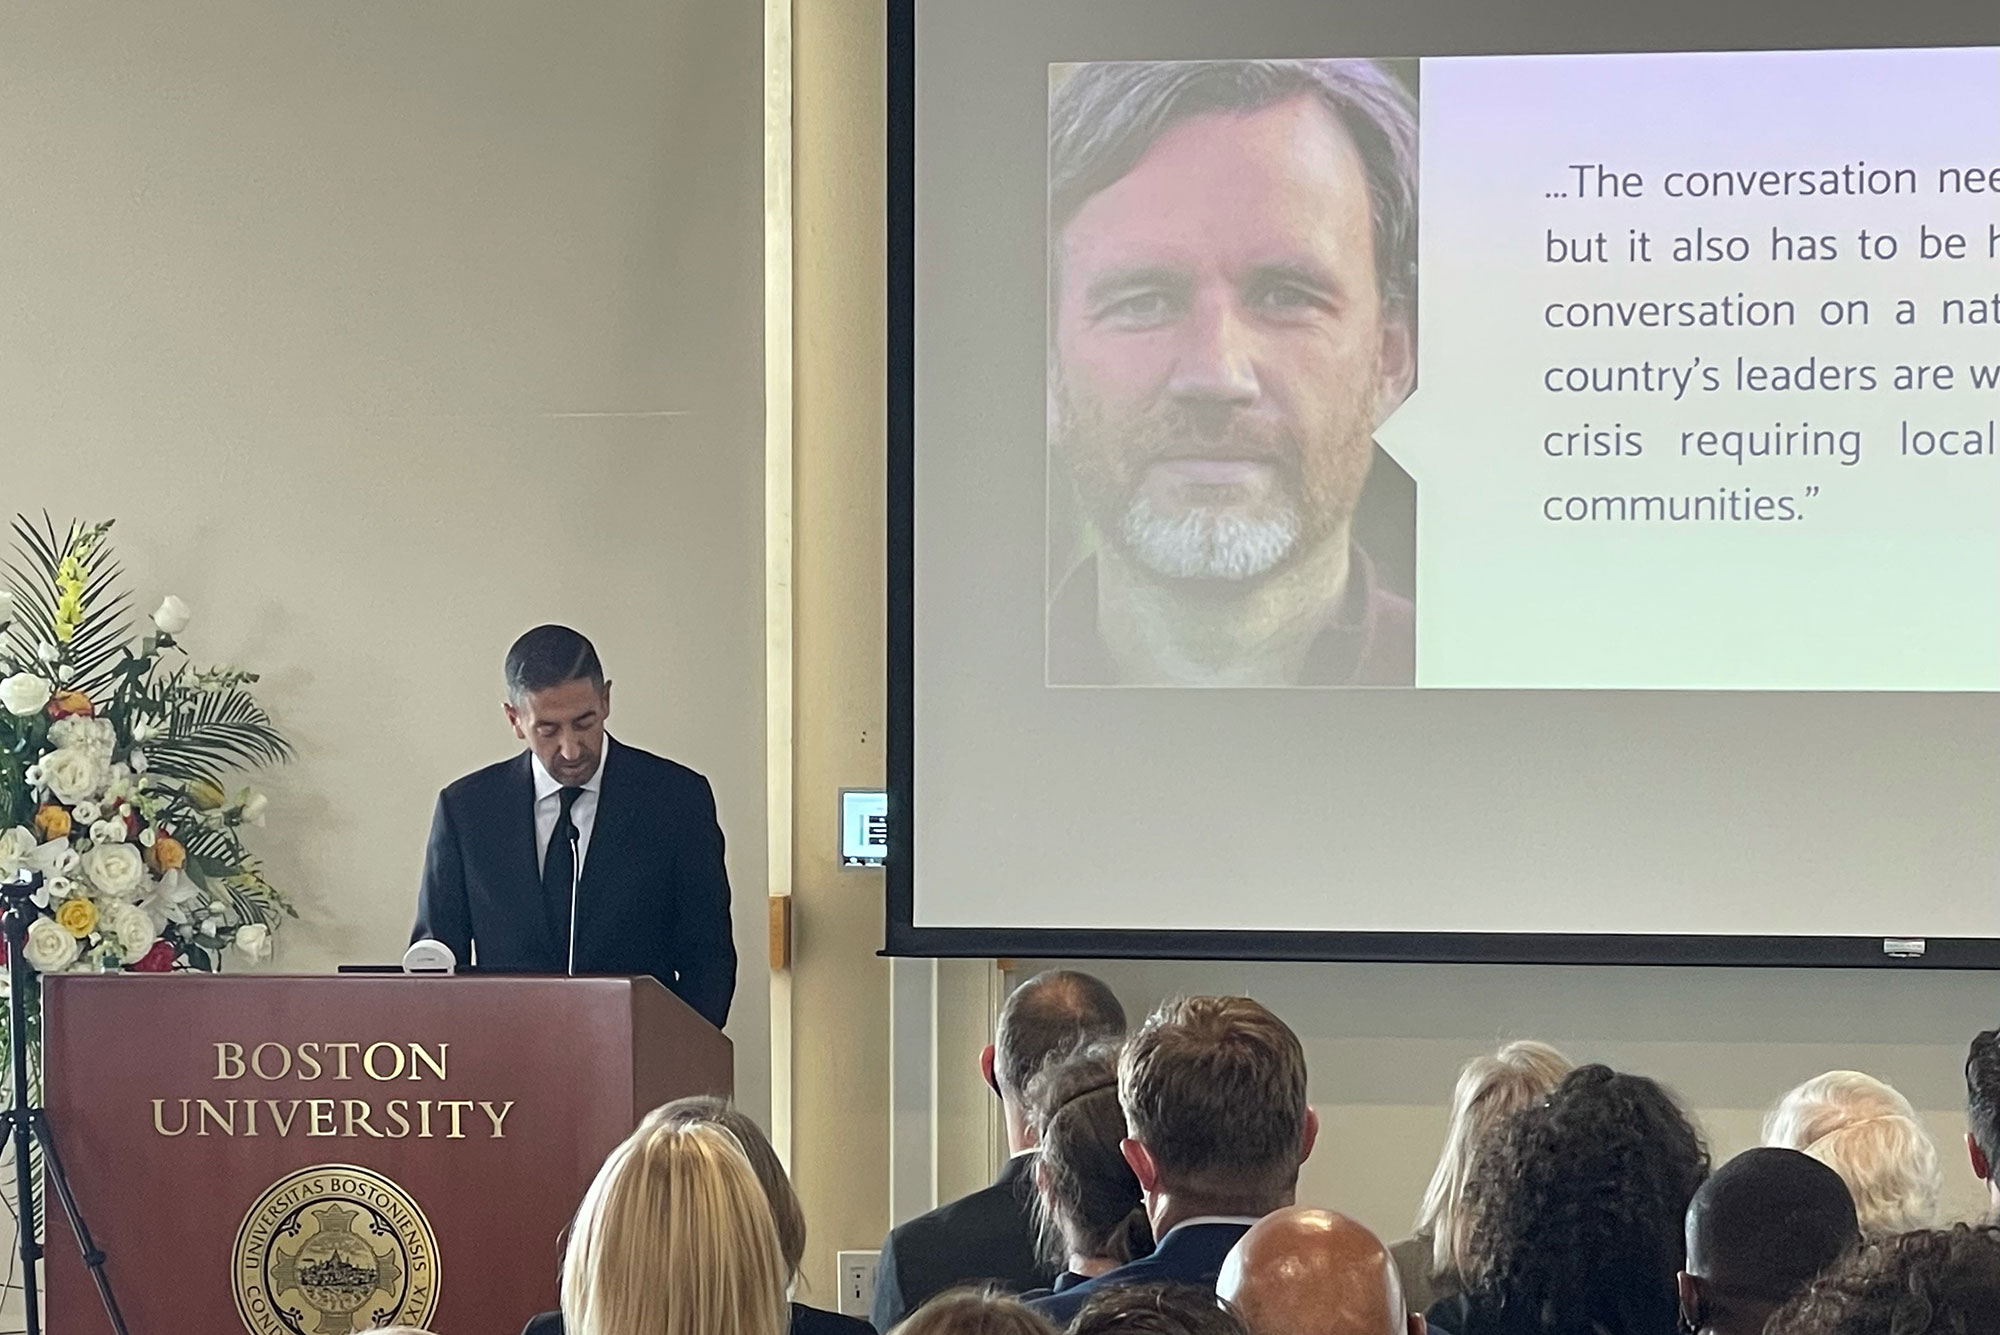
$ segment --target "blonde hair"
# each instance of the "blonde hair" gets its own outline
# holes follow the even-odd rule
[[[1475,1057],[1462,1068],[1455,1087],[1445,1145],[1423,1199],[1415,1225],[1417,1232],[1431,1234],[1433,1272],[1439,1274],[1467,1268],[1472,1221],[1464,1202],[1468,1180],[1480,1148],[1511,1114],[1548,1096],[1569,1073],[1574,1064],[1559,1050],[1538,1041],[1523,1040],[1507,1043],[1494,1054]]]
[[[806,1225],[802,1207],[788,1176],[772,1145],[754,1120],[722,1098],[706,1095],[680,1098],[649,1113],[647,1121],[680,1127],[708,1122],[727,1130],[743,1149],[773,1211],[781,1255],[789,1281],[796,1279],[806,1246]]]
[[[1936,1146],[1907,1099],[1888,1084],[1857,1071],[1830,1071],[1804,1083],[1786,1094],[1764,1120],[1763,1143],[1801,1151],[1836,1170],[1853,1194],[1863,1238],[1873,1239],[1936,1226],[1943,1179]]]
[[[567,1335],[784,1335],[789,1323],[785,1269],[770,1205],[743,1149],[727,1130],[715,1124],[674,1125],[652,1115],[607,1158],[584,1197],[570,1232],[562,1273],[562,1309]]]

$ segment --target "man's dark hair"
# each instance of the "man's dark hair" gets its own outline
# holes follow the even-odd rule
[[[1776,1305],[1788,1301],[1861,1239],[1852,1195],[1836,1171],[1798,1151],[1765,1146],[1746,1151],[1725,1164],[1697,1190],[1687,1213],[1688,1270],[1720,1296]]]
[[[1060,1270],[1074,1254],[1122,1264],[1151,1252],[1153,1240],[1138,1180],[1120,1152],[1127,1127],[1119,1100],[1117,1071],[1120,1043],[1107,1040],[1086,1046],[1050,1064],[1028,1084],[1029,1117],[1037,1133],[1037,1175],[1041,1188],[1037,1198],[1038,1241],[1044,1259]]]
[[[1149,1017],[1125,1047],[1120,1066],[1120,1094],[1130,1135],[1146,1146],[1165,1185],[1219,1204],[1229,1202],[1233,1213],[1264,1213],[1295,1188],[1307,1115],[1307,1076],[1303,1048],[1295,1033],[1264,1005],[1248,997],[1193,997],[1167,1001]]]
[[[1591,1064],[1574,1070],[1545,1101],[1516,1113],[1480,1151],[1466,1191],[1471,1218],[1469,1297],[1480,1328],[1505,1334],[1604,1330],[1614,1335],[1674,1335],[1680,1312],[1675,1278],[1684,1261],[1684,1218],[1689,1204],[1708,1172],[1709,1158],[1700,1136],[1674,1097],[1650,1079]]]
[[[1045,1317],[1023,1303],[1019,1298],[990,1285],[951,1289],[932,1298],[894,1327],[893,1335],[1059,1335],[1055,1326]]]
[[[601,663],[591,642],[577,631],[561,625],[547,624],[535,628],[520,636],[509,649],[505,662],[506,685],[510,698],[518,702],[530,694],[579,679],[587,679],[602,687],[605,679]]]
[[[1075,970],[1051,970],[1035,975],[1010,993],[1001,1009],[995,1035],[995,1076],[1003,1095],[1022,1100],[1030,1080],[1051,1059],[1089,1041],[1122,1036],[1127,1018],[1115,994],[1101,979]]]
[[[1068,1329],[1067,1335],[1248,1335],[1247,1327],[1231,1306],[1209,1287],[1181,1284],[1116,1285],[1088,1299]]]
[[[2000,1228],[1959,1224],[1948,1230],[1919,1230],[1870,1242],[1852,1252],[1772,1318],[1767,1335],[1987,1335],[2000,1330]]]
[[[1981,1033],[1972,1041],[1965,1069],[1968,1104],[1968,1126],[1975,1142],[1996,1171],[2000,1171],[2000,1030],[1988,1030]]]
[[[1051,278],[1058,270],[1056,239],[1086,201],[1130,172],[1164,133],[1182,121],[1204,114],[1253,112],[1299,96],[1315,97],[1345,129],[1359,152],[1369,187],[1376,273],[1384,310],[1411,313],[1416,299],[1417,133],[1415,101],[1408,89],[1377,62],[1365,58],[1092,63],[1079,66],[1052,95],[1049,114],[1049,214]]]

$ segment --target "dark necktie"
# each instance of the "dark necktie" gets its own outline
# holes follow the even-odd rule
[[[574,804],[584,791],[581,787],[563,787],[557,821],[544,856],[541,879],[546,909],[562,962],[559,967],[567,968],[570,951],[570,925],[576,869],[572,842],[578,833],[570,815]]]

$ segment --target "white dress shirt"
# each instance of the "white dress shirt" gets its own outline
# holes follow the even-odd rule
[[[538,756],[530,753],[535,795],[535,827],[538,875],[545,863],[546,855],[560,815],[562,785],[546,769]],[[613,744],[611,737],[607,734],[597,768],[584,784],[570,811],[571,820],[578,832],[578,856],[575,871],[580,876],[588,854],[606,766]]]

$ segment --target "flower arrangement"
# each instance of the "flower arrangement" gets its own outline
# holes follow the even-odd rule
[[[195,668],[177,641],[191,617],[181,599],[167,596],[135,640],[119,568],[106,541],[111,523],[73,524],[60,533],[45,515],[39,525],[17,516],[14,557],[0,574],[0,880],[12,880],[24,867],[42,875],[24,955],[37,972],[219,970],[229,948],[251,961],[269,955],[274,931],[293,910],[244,845],[244,831],[264,822],[266,799],[246,787],[231,795],[224,782],[230,771],[283,762],[291,749],[247,689],[258,677],[232,668]]]

